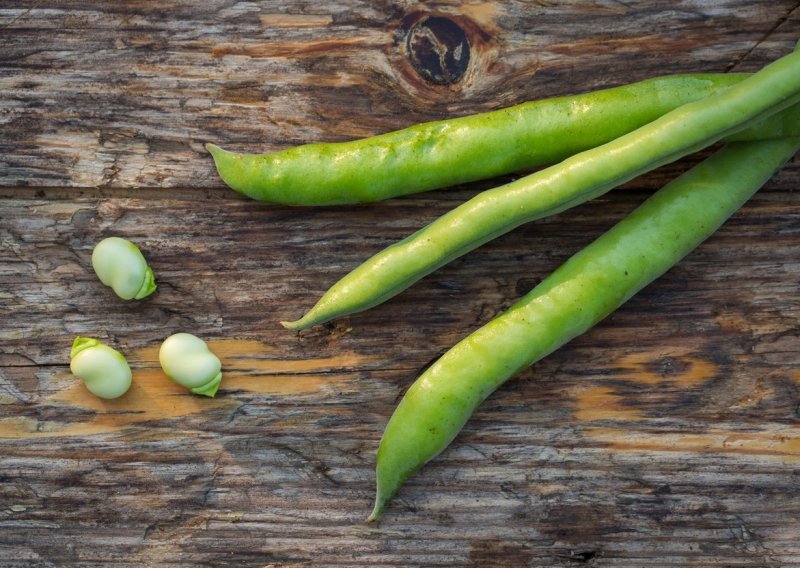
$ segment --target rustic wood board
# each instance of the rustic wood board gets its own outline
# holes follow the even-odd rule
[[[332,282],[367,257],[498,180],[372,205],[315,209],[277,207],[242,199],[222,185],[201,145],[209,140],[242,150],[277,150],[305,142],[347,139],[548,96],[579,92],[671,72],[752,71],[792,49],[800,31],[800,6],[796,1],[576,2],[177,2],[171,3],[66,1],[0,3],[0,552],[0,566],[359,566],[665,566],[669,565],[800,566],[800,308],[797,301],[800,284],[800,163],[795,159],[709,241],[603,323],[507,384],[486,402],[449,449],[408,482],[380,524],[364,525],[373,495],[375,449],[396,402],[420,371],[464,335],[488,320],[698,157],[663,168],[595,202],[521,228],[455,262],[380,308],[297,334],[284,331],[276,322],[298,316]],[[446,16],[468,32],[472,60],[456,84],[436,84],[418,74],[405,47],[406,30],[424,14]],[[189,331],[207,339],[224,363],[225,379],[217,399],[193,398],[166,380],[156,361],[159,342],[175,331]],[[157,273],[159,291],[141,303],[120,302],[90,272],[93,244],[113,234],[137,241]],[[96,336],[125,352],[134,370],[134,387],[124,398],[107,403],[91,397],[69,373],[67,353],[75,335]]]

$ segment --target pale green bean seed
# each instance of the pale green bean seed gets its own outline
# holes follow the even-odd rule
[[[126,300],[135,299],[141,299],[153,293],[156,287],[153,271],[148,265],[144,257],[136,245],[124,239],[117,237],[109,237],[97,244],[92,252],[92,264],[95,272],[103,284],[110,286],[119,297]]]
[[[120,397],[128,391],[132,381],[132,376],[130,368],[124,356],[117,351],[96,339],[77,337],[72,345],[70,368],[73,374],[84,382],[88,390],[100,398],[109,399]]]
[[[193,393],[211,397],[215,396],[222,379],[221,362],[208,348],[205,342],[196,336],[186,333],[177,333],[167,338],[160,347],[159,358],[162,369],[171,380],[187,388]]]

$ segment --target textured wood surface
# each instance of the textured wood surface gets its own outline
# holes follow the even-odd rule
[[[450,265],[381,307],[296,335],[276,323],[300,315],[327,286],[359,262],[498,180],[367,206],[312,209],[277,207],[248,201],[223,187],[201,145],[208,140],[242,150],[277,150],[303,142],[352,139],[428,120],[485,110],[539,97],[584,91],[670,72],[753,70],[791,50],[800,32],[800,8],[796,1],[650,2],[217,2],[125,2],[0,2],[0,566],[543,566],[800,566],[800,308],[797,301],[800,284],[800,163],[796,158],[706,244],[600,325],[508,383],[485,403],[448,450],[411,479],[378,525],[363,524],[373,497],[375,449],[394,405],[419,372],[460,338],[492,317],[698,156],[661,169],[597,201],[521,228]],[[161,340],[179,330],[203,336],[223,361],[224,381],[217,399],[194,398],[165,379],[156,360]],[[97,281],[89,264],[93,244],[113,234],[137,241],[156,272],[159,290],[144,302],[123,303]],[[134,387],[123,399],[107,402],[92,397],[68,372],[69,346],[76,335],[97,336],[125,353],[134,371]],[[448,18],[465,32],[471,55],[464,76],[436,69],[436,60],[409,53],[431,38],[428,31],[408,42],[407,33],[428,15]],[[433,38],[454,50],[457,36]]]

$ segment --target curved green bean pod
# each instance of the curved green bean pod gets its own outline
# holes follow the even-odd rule
[[[483,192],[407,238],[383,250],[355,269],[330,288],[310,311],[297,321],[282,323],[288,329],[303,329],[339,316],[368,309],[397,294],[437,268],[524,223],[557,213],[606,193],[615,187],[640,175],[712,144],[800,101],[800,52],[795,51],[727,89],[701,100],[686,104],[641,127],[610,142],[575,155],[554,166],[544,169],[500,187]]]
[[[380,518],[387,503],[408,477],[449,445],[479,404],[510,377],[586,331],[621,305],[643,287],[665,272],[709,236],[755,192],[800,146],[800,138],[755,142],[732,143],[666,186],[605,234],[572,257],[508,310],[461,341],[422,374],[406,393],[387,425],[377,455],[377,498],[370,520]]]
[[[377,136],[348,142],[307,144],[272,154],[241,154],[224,150],[210,143],[206,146],[212,155],[221,178],[232,188],[256,200],[291,205],[327,205],[371,202],[519,171],[557,162],[571,155],[609,141],[641,126],[686,103],[704,98],[743,80],[748,74],[700,74],[667,76],[584,94],[545,99],[485,113],[423,124]]]

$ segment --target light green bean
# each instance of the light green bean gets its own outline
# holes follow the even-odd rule
[[[209,349],[206,343],[196,336],[186,333],[177,333],[169,337],[163,342],[159,352],[159,360],[164,372],[171,380],[189,389],[192,393],[212,397],[216,394],[222,379],[221,362]]]
[[[84,382],[88,390],[100,398],[113,399],[121,396],[127,392],[132,382],[132,373],[124,355],[96,339],[81,337],[77,337],[73,343],[70,355],[70,368],[72,373]]]
[[[289,329],[303,329],[339,316],[368,309],[399,293],[432,271],[488,241],[526,222],[559,212],[599,196],[637,176],[699,150],[800,102],[800,52],[796,51],[768,65],[760,71],[725,90],[678,108],[634,131],[605,144],[568,158],[561,163],[500,187],[482,193],[410,236],[375,255],[331,287],[310,311],[297,321],[283,323]]]
[[[375,520],[381,516],[387,503],[408,477],[447,447],[480,403],[509,378],[589,329],[620,306],[638,291],[670,268],[710,235],[754,193],[800,146],[800,138],[731,144],[662,189],[612,229],[572,257],[508,310],[461,341],[424,372],[406,393],[387,425],[377,455],[377,491],[375,507],[368,520]]]
[[[92,264],[95,272],[103,284],[110,286],[119,297],[126,300],[146,298],[156,290],[156,286],[153,272],[138,247],[128,240],[117,237],[110,237],[103,240],[95,246],[92,255]]]
[[[530,169],[557,162],[577,153],[610,141],[637,128],[686,103],[702,99],[740,82],[747,74],[697,74],[659,77],[636,83],[582,94],[544,99],[486,113],[415,125],[405,129],[349,142],[308,144],[269,154],[246,154],[227,151],[213,144],[207,145],[222,179],[233,189],[256,200],[291,205],[329,205],[371,202]],[[742,139],[775,137],[775,126],[767,126],[759,131],[740,133]]]

